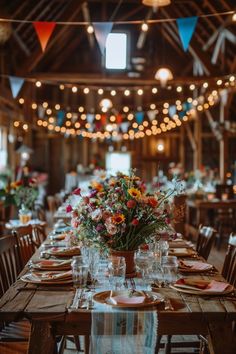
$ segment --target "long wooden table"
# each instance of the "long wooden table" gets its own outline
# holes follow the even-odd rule
[[[61,286],[50,288],[28,284],[18,280],[5,294],[0,301],[0,321],[15,321],[25,318],[29,319],[32,325],[28,354],[51,354],[55,345],[56,335],[85,335],[90,334],[91,322],[91,311],[82,309],[72,312],[68,311],[68,307],[72,303],[74,296],[74,290],[70,286],[61,288]],[[158,332],[160,335],[171,334],[198,334],[209,335],[211,352],[217,354],[231,354],[235,353],[236,343],[236,338],[231,335],[231,329],[232,321],[236,321],[236,298],[230,298],[227,296],[204,297],[180,293],[174,290],[167,288],[161,288],[157,291],[169,298],[175,310],[165,310],[161,304],[156,307],[158,314]],[[219,273],[212,275],[210,274],[206,276],[219,280],[223,279]],[[29,270],[26,266],[23,273]],[[34,257],[38,257],[38,251]],[[90,343],[86,343],[87,348]]]

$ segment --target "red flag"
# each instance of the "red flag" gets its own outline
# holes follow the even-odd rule
[[[122,122],[122,116],[123,115],[119,114],[116,116],[116,120],[117,124],[121,124]]]
[[[101,115],[101,121],[102,125],[106,125],[107,121],[107,119],[106,115],[102,114],[104,115]]]
[[[54,22],[33,22],[33,25],[37,34],[38,37],[43,51],[45,51],[48,41],[55,27],[56,23]]]

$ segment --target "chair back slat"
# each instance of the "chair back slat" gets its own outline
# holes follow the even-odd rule
[[[21,270],[20,263],[19,251],[17,247],[17,241],[12,235],[8,235],[0,238],[0,296],[2,296],[7,290],[15,281],[17,277]]]
[[[196,249],[199,255],[203,257],[206,261],[208,259],[210,252],[214,242],[216,236],[216,232],[213,228],[208,226],[204,226],[200,225],[199,229],[197,242]]]
[[[236,286],[236,236],[235,234],[231,234],[229,239],[227,252],[225,258],[222,271],[222,274],[227,281],[234,286]]]
[[[35,224],[34,226],[33,224],[33,237],[35,242],[38,247],[43,243],[41,242],[44,242],[47,236],[46,234],[45,227],[44,225]]]

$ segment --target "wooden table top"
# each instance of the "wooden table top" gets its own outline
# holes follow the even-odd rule
[[[51,286],[46,287],[25,283],[19,279],[9,289],[0,300],[0,321],[12,321],[21,319],[25,317],[32,321],[36,326],[40,325],[44,330],[48,323],[56,334],[89,334],[91,323],[91,311],[82,309],[74,311],[68,311],[68,308],[72,303],[74,296],[74,289],[70,285],[66,286]],[[159,334],[207,334],[212,329],[215,338],[220,332],[221,337],[228,334],[222,330],[222,326],[227,330],[227,324],[236,319],[236,297],[227,295],[223,296],[200,296],[181,293],[169,288],[160,288],[157,291],[169,298],[174,310],[165,310],[162,304],[157,305],[159,324]],[[218,273],[207,273],[200,278],[207,279],[223,280],[222,276]],[[38,349],[35,352],[30,345],[29,353],[41,353],[43,347],[39,345]],[[26,265],[22,275],[30,270]],[[38,250],[33,258],[38,258],[40,250]],[[214,353],[222,354],[219,350]],[[36,336],[33,330],[32,337]],[[188,274],[183,276],[194,276]]]
[[[188,207],[199,208],[215,209],[222,208],[236,208],[236,199],[224,200],[210,200],[212,201],[206,200],[192,200],[188,199],[186,202]]]

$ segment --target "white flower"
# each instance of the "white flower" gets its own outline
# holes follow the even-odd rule
[[[97,222],[101,220],[102,216],[102,211],[99,209],[94,210],[91,214],[91,216],[92,220]]]

